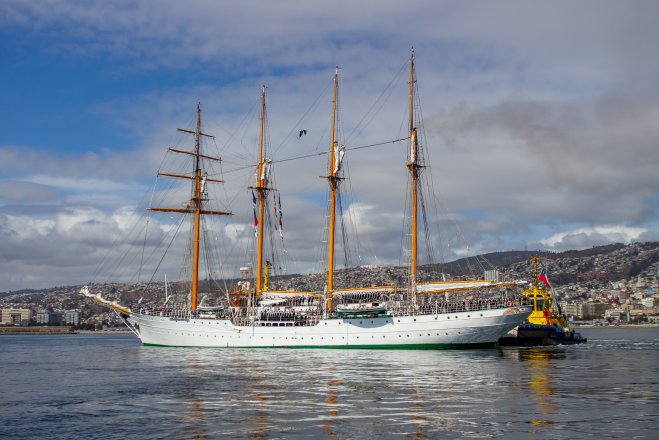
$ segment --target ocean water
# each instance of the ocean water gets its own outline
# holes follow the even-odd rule
[[[88,439],[234,438],[265,439],[290,438],[372,439],[387,438],[465,438],[544,439],[659,438],[659,329],[601,329],[582,330],[589,344],[567,347],[420,351],[398,350],[214,349],[143,347],[133,335],[86,335],[0,336],[0,438],[15,439],[39,438]]]

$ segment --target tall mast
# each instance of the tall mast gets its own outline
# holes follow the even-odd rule
[[[333,96],[333,109],[331,123],[331,141],[329,151],[329,172],[327,177],[330,187],[330,197],[328,251],[328,268],[327,266],[328,277],[327,281],[328,307],[331,311],[332,305],[333,277],[334,267],[335,218],[336,204],[336,193],[339,179],[336,174],[337,169],[336,162],[338,159],[336,156],[336,135],[337,99],[339,76],[339,69],[337,65],[335,72]]]
[[[262,289],[263,265],[263,239],[265,208],[265,201],[267,190],[267,185],[266,166],[264,152],[264,136],[265,114],[265,86],[262,87],[261,104],[260,133],[259,134],[259,163],[257,172],[255,189],[257,190],[259,206],[258,240],[257,251],[257,265],[255,285],[255,291],[256,297],[260,297]]]
[[[413,296],[416,297],[417,262],[418,250],[418,233],[417,229],[418,223],[418,182],[419,174],[418,153],[418,145],[416,133],[416,128],[414,125],[414,85],[415,81],[414,62],[414,50],[412,47],[410,58],[409,97],[409,133],[410,143],[409,158],[407,165],[411,175],[411,241],[410,264],[410,286]]]
[[[201,213],[201,180],[202,180],[200,164],[200,145],[201,123],[201,106],[198,102],[197,109],[197,121],[195,135],[195,148],[194,193],[193,199],[194,205],[194,232],[193,255],[192,288],[191,286],[191,309],[194,313],[197,307],[198,287],[199,251],[200,223]]]
[[[169,148],[169,151],[193,156],[194,163],[192,176],[183,174],[165,173],[158,173],[159,176],[164,176],[187,179],[193,180],[193,188],[191,202],[187,208],[149,208],[149,210],[163,212],[172,212],[194,214],[193,229],[193,251],[192,274],[191,297],[190,307],[192,312],[195,312],[197,308],[198,296],[200,233],[201,215],[232,215],[231,212],[207,210],[203,208],[204,197],[206,192],[205,187],[208,182],[224,182],[221,180],[208,177],[206,173],[202,173],[201,158],[216,161],[221,159],[201,154],[201,136],[212,138],[215,137],[201,132],[201,104],[197,103],[197,121],[195,131],[188,130],[180,128],[176,130],[186,133],[191,134],[195,136],[195,144],[194,151],[186,151],[173,148]]]

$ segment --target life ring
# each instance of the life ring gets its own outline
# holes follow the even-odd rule
[[[506,304],[508,306],[506,307],[511,307],[512,305],[512,301],[510,300],[508,300]]]

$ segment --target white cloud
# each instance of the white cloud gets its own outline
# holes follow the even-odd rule
[[[5,215],[0,217],[0,227],[2,232],[7,235],[10,240],[21,240],[34,237],[45,237],[56,227],[56,221],[51,219],[34,219],[27,216],[11,216]]]
[[[25,2],[9,0],[0,4],[0,25],[23,37],[6,43],[30,48],[32,56],[66,57],[86,63],[101,57],[104,61],[94,73],[100,78],[127,84],[126,91],[96,97],[86,110],[102,116],[110,130],[126,130],[135,138],[132,146],[90,145],[86,153],[59,151],[58,144],[18,145],[0,140],[0,205],[3,273],[12,273],[12,280],[0,280],[0,289],[52,284],[57,274],[65,275],[64,284],[86,278],[87,264],[100,259],[106,244],[132,231],[132,223],[141,217],[144,178],[157,170],[186,173],[185,166],[162,160],[167,146],[189,144],[190,139],[176,134],[175,128],[194,126],[194,105],[203,101],[204,129],[217,136],[208,153],[222,157],[226,182],[219,193],[236,215],[220,231],[237,253],[226,258],[240,266],[251,238],[251,197],[245,187],[252,184],[258,132],[254,123],[240,125],[249,110],[256,116],[260,84],[267,84],[271,155],[274,160],[325,151],[329,142],[330,95],[320,93],[330,83],[334,64],[341,65],[340,111],[348,148],[406,136],[406,68],[390,90],[385,88],[404,63],[410,44],[416,48],[430,168],[437,184],[426,193],[438,193],[461,221],[463,241],[441,237],[436,246],[453,256],[537,243],[555,248],[659,237],[659,180],[656,176],[659,108],[659,58],[655,56],[657,2],[635,2],[634,7],[614,1],[548,3],[538,2],[384,2],[313,4],[286,1],[269,4],[165,1],[120,3],[51,1]],[[354,223],[362,255],[377,255],[380,262],[397,263],[402,253],[403,210],[407,196],[404,142],[371,149],[349,151],[346,161],[350,179],[345,182],[346,223]],[[307,270],[324,257],[322,233],[325,180],[326,156],[274,164],[284,206],[285,242],[299,267]],[[152,244],[176,231],[175,221],[165,220],[153,229]],[[452,233],[454,228],[439,209],[430,209],[429,221]],[[185,202],[189,190],[180,187],[173,203]],[[358,124],[381,93],[389,98],[378,101],[362,126]],[[177,78],[167,84],[158,81],[162,74]],[[295,134],[302,127],[309,131],[302,139]]]
[[[233,223],[225,226],[224,230],[227,236],[231,242],[235,244],[235,243],[243,241],[248,236],[247,232],[249,227],[247,224],[239,224]],[[253,235],[253,229],[252,232]]]
[[[24,176],[26,181],[56,188],[62,191],[72,190],[76,191],[99,192],[106,192],[125,191],[131,187],[131,185],[107,179],[100,179],[92,177],[78,178],[73,178],[61,176],[43,175]]]
[[[0,180],[0,200],[28,203],[33,202],[43,202],[55,199],[59,197],[59,193],[56,189],[37,183],[14,180]]]
[[[649,230],[641,227],[631,227],[620,225],[612,225],[608,226],[584,227],[564,232],[560,232],[540,241],[543,245],[556,249],[584,248],[589,246],[605,244],[615,242],[629,243],[636,240]]]
[[[141,217],[136,213],[134,207],[126,206],[119,209],[112,214],[111,218],[117,225],[122,232],[126,232],[131,230],[134,226],[139,221]],[[161,224],[161,228],[163,227]]]

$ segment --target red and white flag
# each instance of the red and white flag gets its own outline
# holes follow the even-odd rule
[[[551,288],[551,286],[549,282],[547,277],[545,268],[543,267],[539,275],[538,280],[544,283],[547,287]]]

